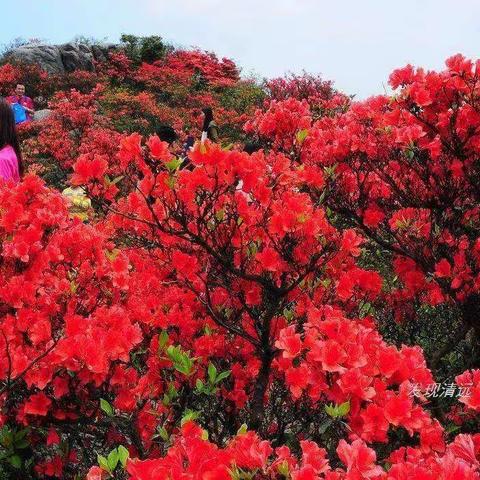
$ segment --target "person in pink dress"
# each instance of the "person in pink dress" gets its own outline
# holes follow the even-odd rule
[[[21,151],[15,125],[14,115],[9,103],[0,98],[0,182],[3,181],[18,183],[23,173],[23,164]]]
[[[35,112],[34,109],[34,105],[33,100],[29,97],[25,95],[25,85],[21,84],[17,84],[15,89],[15,93],[7,98],[7,101],[10,105],[19,104],[25,109],[26,114],[26,118],[25,122],[31,121]]]

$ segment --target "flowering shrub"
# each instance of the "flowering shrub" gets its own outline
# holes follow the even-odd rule
[[[132,480],[152,480],[156,478],[203,478],[223,480],[250,478],[278,479],[289,478],[296,480],[321,478],[326,480],[351,479],[388,479],[393,480],[409,478],[477,479],[477,456],[480,437],[460,435],[442,453],[435,456],[426,456],[421,450],[412,448],[400,450],[391,456],[388,473],[376,464],[376,453],[359,439],[349,443],[341,439],[336,452],[343,467],[332,468],[326,456],[326,451],[310,441],[302,440],[300,461],[294,456],[288,447],[272,448],[268,441],[262,441],[252,432],[239,433],[224,449],[220,449],[206,440],[203,431],[189,422],[183,428],[180,436],[175,439],[167,457],[158,460],[132,461],[127,468]],[[98,478],[94,469],[87,478],[91,480]]]
[[[301,75],[292,74],[288,76],[267,81],[266,85],[268,96],[270,100],[284,101],[293,98],[300,101],[306,100],[309,104],[314,117],[318,117],[333,114],[348,108],[350,102],[350,98],[334,89],[332,81],[325,81],[321,77],[304,73]]]
[[[0,66],[0,96],[7,96],[12,94],[17,83],[21,83],[28,84],[31,90],[30,94],[33,96],[45,95],[49,89],[48,85],[49,83],[48,75],[38,67],[34,65],[22,64],[14,64],[6,63]]]
[[[232,63],[201,52],[169,51],[152,63],[137,64],[118,51],[76,90],[58,91],[49,101],[54,114],[43,123],[27,126],[22,132],[30,168],[49,178],[39,165],[42,158],[61,169],[61,182],[51,186],[30,172],[19,185],[0,186],[0,476],[11,478],[226,480],[480,479],[480,391],[478,307],[480,276],[478,118],[477,67],[459,55],[448,60],[445,72],[426,72],[408,67],[392,73],[391,84],[398,94],[354,103],[321,80],[307,76],[272,81],[264,96],[238,80],[238,70]],[[244,119],[246,133],[260,137],[266,148],[251,154],[210,143],[196,144],[185,160],[154,134],[156,122],[174,125],[182,139],[195,129],[195,110],[208,101],[232,131],[228,140],[239,140]],[[431,333],[438,330],[433,312],[445,307],[460,331],[443,330],[442,345],[421,349],[420,335],[408,335],[410,327],[427,315]],[[81,220],[68,212],[67,200],[56,189],[68,183],[88,194],[94,213]],[[1,73],[7,81],[14,81],[15,71],[6,66]],[[434,386],[445,380],[442,399]],[[386,317],[396,318],[395,336]]]
[[[459,310],[461,338],[471,329],[478,329],[474,313],[478,308],[480,273],[478,208],[479,192],[474,180],[480,172],[480,165],[477,159],[478,129],[477,98],[470,92],[478,90],[478,74],[471,62],[458,55],[447,60],[447,70],[439,73],[408,67],[394,72],[390,78],[391,86],[400,90],[395,98],[380,97],[356,104],[345,114],[327,122],[320,122],[312,127],[302,153],[304,161],[331,167],[329,194],[325,200],[327,205],[379,246],[392,254],[392,268],[398,280],[393,287],[390,300],[406,304],[407,309],[395,309],[398,320],[409,314],[408,304],[415,298],[434,306],[443,303],[455,304]]]

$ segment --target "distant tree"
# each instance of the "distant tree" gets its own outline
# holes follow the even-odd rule
[[[138,64],[144,62],[151,63],[157,60],[163,59],[167,53],[173,50],[173,47],[163,41],[162,36],[152,36],[140,37],[128,34],[122,34],[120,39],[125,49],[126,54],[133,62]]]

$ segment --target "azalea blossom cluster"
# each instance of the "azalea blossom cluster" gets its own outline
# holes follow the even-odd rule
[[[474,480],[480,478],[480,384],[478,307],[480,298],[479,99],[480,66],[460,56],[449,59],[444,72],[427,72],[409,67],[393,72],[390,83],[397,93],[355,103],[315,77],[295,77],[271,82],[265,101],[236,112],[233,126],[245,118],[244,132],[261,140],[265,148],[251,154],[231,146],[198,142],[185,158],[151,131],[150,117],[180,118],[177,129],[186,128],[198,103],[236,89],[240,82],[235,64],[201,52],[173,51],[162,60],[134,67],[124,53],[114,53],[108,63],[99,67],[98,84],[87,92],[62,90],[49,100],[54,114],[45,122],[24,129],[30,166],[46,179],[30,172],[20,184],[0,186],[0,473],[45,478],[215,480],[377,480]],[[462,393],[457,398],[439,399],[432,394],[445,359],[458,345],[447,342],[432,355],[406,337],[392,343],[382,321],[388,313],[400,326],[415,322],[424,310],[443,307],[454,314],[460,331],[454,335],[470,349],[473,361],[454,372],[448,384]],[[84,222],[69,215],[67,202],[36,163],[43,155],[62,167],[63,181],[85,190],[96,214]],[[134,118],[141,103],[146,109],[127,129],[108,109],[122,109]],[[121,82],[146,85],[145,92],[116,91]],[[192,91],[192,104],[179,102]],[[382,263],[370,260],[378,250]]]
[[[398,480],[407,478],[478,479],[477,467],[480,437],[475,436],[473,440],[469,436],[459,435],[444,453],[435,457],[429,456],[414,448],[402,449],[391,455],[388,473],[376,463],[376,452],[359,439],[349,443],[341,439],[337,448],[337,455],[346,468],[332,468],[327,458],[325,449],[319,447],[316,443],[306,440],[301,441],[301,460],[299,461],[286,446],[273,449],[269,442],[260,440],[257,435],[252,432],[239,433],[224,449],[220,449],[205,438],[204,431],[191,423],[186,423],[182,429],[181,435],[175,439],[167,457],[158,460],[132,461],[127,469],[132,479],[147,480],[158,478],[204,478],[214,480],[228,480],[245,478],[246,472],[253,472],[253,478],[305,480],[322,479],[329,480],[352,479],[381,479]],[[101,469],[93,468],[88,476],[88,480],[98,480],[102,478]]]

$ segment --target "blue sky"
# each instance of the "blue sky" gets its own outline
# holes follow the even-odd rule
[[[243,69],[244,73],[254,72],[261,76],[276,77],[288,71],[320,73],[347,93],[355,93],[361,98],[378,93],[382,93],[391,70],[409,63],[432,69],[440,69],[448,56],[460,52],[474,59],[480,56],[480,0],[474,0],[331,0],[40,0],[24,0],[19,3],[2,1],[1,9],[3,21],[0,31],[0,43],[7,43],[17,37],[45,39],[55,43],[67,41],[78,35],[116,41],[121,33],[144,35],[157,34],[180,46],[197,46],[234,59]]]

